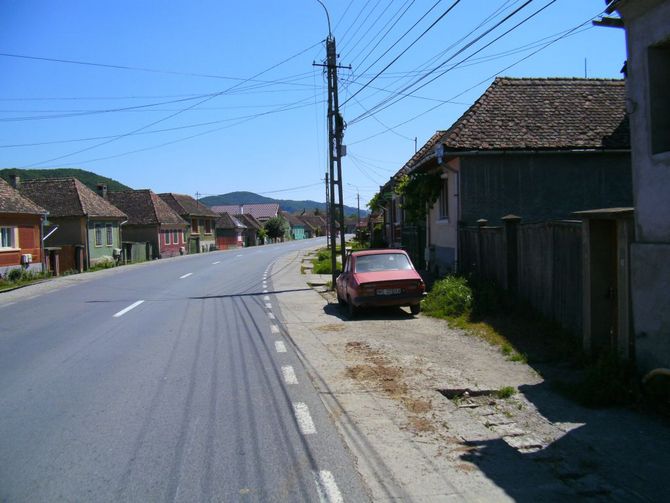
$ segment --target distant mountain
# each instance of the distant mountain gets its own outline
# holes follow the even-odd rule
[[[200,199],[200,202],[208,206],[243,204],[278,203],[281,210],[291,213],[298,213],[304,210],[308,213],[312,213],[317,208],[324,215],[327,208],[325,202],[320,202],[309,200],[298,201],[292,200],[274,199],[250,192],[240,191],[214,196],[210,196]],[[346,216],[357,214],[357,208],[344,205],[344,212]],[[367,215],[367,209],[361,208],[361,215]]]
[[[10,168],[0,170],[0,177],[9,182],[10,175],[13,174],[20,176],[21,180],[43,179],[50,178],[62,178],[73,177],[77,179],[95,192],[98,184],[106,184],[110,192],[113,191],[130,190],[131,188],[115,180],[97,174],[92,172],[79,169],[60,168],[58,169],[18,169]]]

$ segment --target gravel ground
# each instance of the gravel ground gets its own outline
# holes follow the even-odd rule
[[[529,364],[508,361],[499,349],[442,321],[423,316],[413,317],[404,309],[371,310],[350,321],[329,291],[304,290],[305,282],[315,280],[299,274],[302,255],[289,257],[275,264],[272,283],[275,290],[288,292],[278,296],[285,327],[354,456],[374,501],[560,501],[579,499],[594,501],[667,501],[670,496],[667,474],[670,467],[670,429],[664,420],[621,409],[587,410],[557,395]],[[509,386],[516,392],[510,397],[499,396],[498,391]]]

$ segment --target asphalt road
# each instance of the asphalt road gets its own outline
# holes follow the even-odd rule
[[[294,351],[283,335],[275,304],[281,292],[273,291],[271,266],[278,257],[302,247],[314,246],[318,241],[307,241],[182,257],[118,270],[68,287],[10,303],[0,302],[0,501],[367,501],[367,497],[352,461]]]

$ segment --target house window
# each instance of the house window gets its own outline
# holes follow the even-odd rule
[[[439,200],[439,219],[446,220],[449,218],[449,195],[448,178],[442,179],[442,183]]]
[[[175,244],[179,244],[179,232],[178,230],[174,230],[173,233],[173,243]]]
[[[185,239],[184,231],[183,230],[180,232],[181,236],[181,242],[184,243],[186,242]]]
[[[103,226],[100,224],[96,224],[95,227],[95,246],[102,246],[103,242],[102,236],[102,232]]]
[[[205,234],[211,234],[211,222],[209,219],[206,219],[204,220]]]
[[[114,242],[113,239],[113,228],[112,224],[106,224],[106,241],[108,246],[112,246]]]
[[[167,245],[171,244],[170,243],[170,231],[165,231],[164,234],[164,243]]]
[[[192,219],[192,231],[193,233],[197,233],[199,232],[198,221],[197,219]]]
[[[656,46],[649,47],[648,52],[649,84],[649,100],[651,141],[652,154],[670,151],[670,94],[667,90],[670,86],[670,41]]]
[[[7,248],[18,248],[17,244],[16,233],[17,227],[0,227],[0,249]]]

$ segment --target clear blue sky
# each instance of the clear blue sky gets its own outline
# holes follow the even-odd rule
[[[316,0],[226,2],[218,0],[167,1],[0,0],[0,125],[0,167],[77,167],[112,177],[132,187],[192,194],[219,194],[243,189],[280,198],[324,200],[322,180],[327,167],[325,106],[326,87],[321,69],[311,65],[325,58],[326,16]],[[363,204],[413,155],[415,136],[420,147],[436,130],[448,128],[487,87],[494,75],[546,77],[584,77],[586,59],[588,77],[619,78],[625,55],[624,30],[591,27],[590,22],[521,62],[545,43],[586,22],[604,8],[603,0],[534,0],[507,21],[464,50],[465,45],[523,5],[526,0],[462,0],[378,78],[343,106],[348,154],[343,163],[346,204],[355,205],[358,190]],[[436,4],[436,0],[326,0],[342,64],[353,68],[340,71],[341,104],[410,45],[455,1],[441,0],[412,31],[408,29]],[[357,121],[359,116],[449,59],[453,59],[405,92],[412,95]],[[548,7],[474,56],[476,51],[536,11]],[[116,68],[31,59],[24,56],[130,67]],[[414,89],[469,56],[473,56],[421,89]]]

